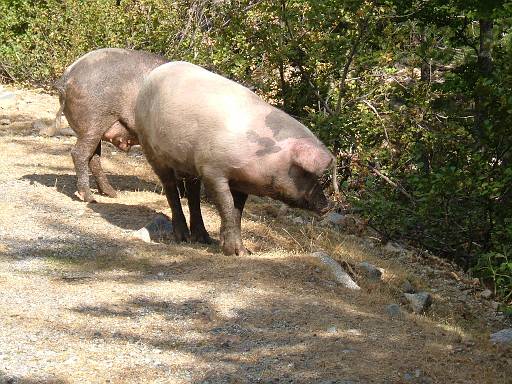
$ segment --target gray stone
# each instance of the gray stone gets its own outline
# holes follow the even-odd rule
[[[5,109],[12,107],[16,105],[17,98],[15,94],[11,92],[3,92],[1,93],[0,94],[0,108]]]
[[[502,330],[501,330],[490,335],[490,339],[492,343],[497,344],[499,344],[512,345],[512,328],[507,328]]]
[[[362,262],[358,264],[359,269],[365,274],[366,278],[367,277],[371,280],[380,280],[382,276],[382,270],[378,268],[371,264],[367,262]]]
[[[280,217],[285,216],[288,212],[288,206],[286,204],[282,204],[279,209],[277,214],[279,218]]]
[[[402,291],[405,293],[415,293],[415,289],[412,284],[411,284],[409,280],[405,280],[401,287]]]
[[[432,384],[433,381],[429,377],[423,376],[421,370],[417,369],[413,372],[408,372],[404,373],[403,377],[406,382],[411,382],[419,384]]]
[[[295,224],[300,225],[305,223],[303,218],[301,217],[294,217],[292,221]]]
[[[493,292],[491,290],[487,289],[486,289],[480,293],[480,297],[484,299],[489,299],[493,296]]]
[[[324,380],[320,382],[317,383],[319,384],[357,384],[357,382],[352,380],[346,379],[334,379],[332,380]]]
[[[38,119],[38,120],[33,121],[32,126],[33,129],[39,132],[39,134],[46,134],[50,129],[50,128],[42,119]]]
[[[386,243],[386,244],[383,249],[388,252],[391,253],[404,253],[405,251],[403,247],[402,247],[398,244],[390,242]]]
[[[330,212],[322,219],[321,224],[326,225],[330,225],[328,224],[335,225],[340,225],[340,226],[345,224],[345,215],[335,212]]]
[[[344,224],[345,216],[341,214],[335,212],[331,212],[323,219],[329,223],[336,225],[342,225]]]
[[[388,315],[392,318],[403,318],[403,313],[401,310],[399,305],[397,304],[390,304],[386,306],[386,311]]]
[[[165,240],[169,240],[173,239],[173,229],[172,224],[168,216],[162,213],[158,213],[154,218],[154,219],[139,230],[134,232],[134,236],[139,239],[145,242],[160,241]]]
[[[405,293],[404,296],[408,301],[414,313],[423,313],[429,308],[432,303],[432,298],[430,294],[426,292],[420,292],[413,294]]]
[[[359,290],[361,288],[353,280],[347,272],[343,270],[340,264],[330,257],[326,252],[322,251],[317,251],[310,255],[318,259],[325,265],[330,269],[334,276],[336,281],[347,288],[355,290]]]

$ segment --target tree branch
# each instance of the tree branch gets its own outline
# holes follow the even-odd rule
[[[345,90],[346,80],[349,70],[351,64],[356,53],[364,32],[364,28],[367,24],[366,20],[360,20],[358,24],[358,29],[357,36],[352,45],[351,49],[348,54],[345,63],[343,70],[342,75],[338,89],[339,93],[335,109],[335,113],[339,113],[341,108],[341,103]]]

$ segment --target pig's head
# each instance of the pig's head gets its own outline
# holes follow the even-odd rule
[[[299,140],[292,144],[290,153],[291,161],[286,175],[283,175],[278,182],[279,199],[293,207],[305,209],[313,211],[318,214],[325,214],[329,208],[329,203],[319,182],[319,177],[331,165],[333,158],[327,149],[320,144],[307,140]]]

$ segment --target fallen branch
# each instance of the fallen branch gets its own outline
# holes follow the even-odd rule
[[[361,166],[366,167],[373,172],[373,173],[381,178],[390,185],[397,189],[405,196],[415,205],[416,203],[413,197],[398,183],[392,180],[377,169],[369,164],[365,164],[361,161],[356,158],[352,155],[340,152],[340,156],[348,158],[353,162],[357,163]]]
[[[377,169],[368,164],[369,165],[366,165],[371,171],[384,180],[389,184],[396,188],[412,201],[412,203],[415,204],[415,202],[413,198],[402,186],[395,182],[385,175],[383,174]]]
[[[393,155],[391,149],[391,145],[388,134],[387,129],[384,122],[376,108],[367,100],[365,99],[361,101],[366,104],[374,113],[378,118],[382,125],[385,135],[386,140],[388,145],[391,158],[393,158]]]

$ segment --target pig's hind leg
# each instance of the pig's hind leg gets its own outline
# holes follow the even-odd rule
[[[117,196],[116,192],[109,182],[102,168],[100,158],[101,160],[101,146],[102,144],[100,140],[92,156],[89,161],[89,167],[92,173],[95,178],[100,192],[108,196],[113,198]]]
[[[153,157],[149,154],[148,159],[158,177],[162,183],[166,196],[168,202],[172,212],[172,224],[174,236],[177,242],[186,241],[190,241],[190,234],[182,208],[178,191],[176,178],[174,169],[157,165],[154,161],[150,161]]]
[[[201,212],[200,205],[201,181],[199,178],[191,176],[187,176],[185,180],[186,190],[190,214],[190,221],[191,241],[210,244],[212,241],[205,227]]]
[[[235,224],[237,224],[241,232],[241,219],[243,211],[248,195],[242,192],[241,192],[231,189],[231,193],[233,197],[235,212],[234,210],[235,218]]]
[[[89,178],[89,162],[102,138],[89,135],[84,137],[78,137],[75,146],[71,151],[71,155],[73,160],[77,176],[77,191],[76,195],[83,201],[88,202],[95,202],[95,200],[90,189]]]

